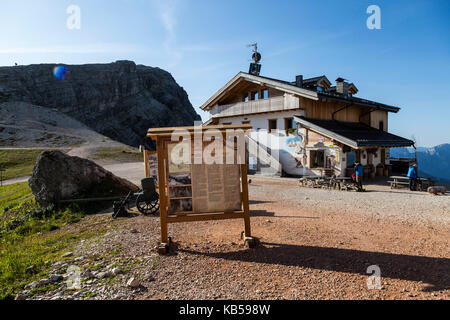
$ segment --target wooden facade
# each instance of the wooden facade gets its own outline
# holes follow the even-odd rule
[[[355,105],[349,105],[349,103],[326,100],[315,100],[290,93],[263,85],[243,81],[238,84],[229,90],[223,98],[219,99],[215,105],[211,107],[209,111],[213,119],[212,123],[218,123],[217,119],[228,117],[239,117],[245,115],[257,114],[291,110],[304,110],[306,117],[310,118],[354,122],[362,122],[375,128],[379,128],[380,122],[383,122],[383,130],[388,132],[388,112],[381,110],[372,110],[366,107]],[[245,97],[251,97],[255,92],[260,94],[264,90],[268,90],[268,98],[253,100],[244,101]]]
[[[295,117],[336,121],[350,123],[361,123],[387,133],[389,129],[388,112],[398,112],[399,108],[363,99],[353,97],[358,91],[355,85],[346,83],[341,79],[337,79],[336,87],[331,88],[328,79],[324,76],[308,79],[297,77],[296,82],[288,82],[249,74],[239,73],[200,107],[211,114],[211,118],[206,124],[231,124],[250,123],[260,131],[266,131],[252,136],[258,145],[262,145],[269,150],[280,150],[285,160],[277,159],[282,165],[284,172],[288,166],[291,175],[302,175],[321,174],[325,168],[312,168],[311,154],[318,155],[313,150],[321,148],[326,151],[324,155],[324,162],[326,166],[326,157],[334,158],[339,160],[336,175],[346,175],[347,168],[353,159],[360,160],[363,165],[370,166],[384,165],[389,163],[389,146],[368,147],[364,146],[356,146],[352,143],[347,144],[343,138],[339,141],[320,132],[309,129],[302,130],[302,135],[309,136],[317,135],[326,143],[314,146],[308,143],[301,146],[295,141],[296,137],[302,139],[298,133],[294,134],[291,130],[296,127],[290,120]],[[265,95],[254,96],[264,90],[267,90]],[[297,144],[300,151],[292,149]],[[322,82],[313,87],[316,80]],[[346,88],[348,93],[339,93]],[[305,170],[298,172],[299,166]],[[273,139],[276,143],[271,144]]]

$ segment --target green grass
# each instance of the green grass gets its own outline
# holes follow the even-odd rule
[[[93,231],[74,234],[59,232],[41,234],[37,234],[25,237],[15,234],[9,234],[6,237],[0,238],[0,300],[13,298],[28,283],[47,277],[50,270],[50,266],[57,261],[61,260],[61,256],[70,248],[76,244],[82,239],[86,239],[98,235],[98,232]],[[26,268],[32,265],[36,268],[36,274],[30,274],[26,272]],[[50,287],[45,290],[50,290]]]
[[[3,214],[5,208],[12,209],[20,205],[25,202],[32,202],[34,198],[32,194],[31,190],[27,182],[22,182],[24,183],[19,183],[11,185],[0,187],[0,215]]]
[[[46,208],[42,208],[37,204],[27,183],[19,183],[7,186],[0,187],[0,238],[6,233],[13,232],[22,236],[25,236],[41,232],[46,232],[55,230],[64,225],[80,221],[85,214],[81,208],[74,204],[64,209],[56,209],[52,207]]]
[[[21,150],[0,150],[0,166],[5,170],[2,174],[3,180],[11,179],[18,177],[31,175],[37,158],[44,150],[30,149],[25,149]]]
[[[0,300],[12,298],[22,289],[24,285],[34,280],[38,280],[45,277],[50,264],[59,260],[66,249],[82,239],[98,235],[98,231],[86,231],[75,234],[59,232],[61,227],[81,220],[85,213],[74,205],[65,209],[56,210],[52,208],[41,208],[36,203],[27,183],[20,183],[0,188]],[[25,273],[26,268],[33,265],[37,268],[37,274],[29,274]]]
[[[93,160],[111,159],[120,161],[135,162],[139,162],[143,161],[143,155],[138,149],[134,149],[130,147],[122,147],[124,148],[116,147],[103,147],[97,149],[95,153],[91,156],[89,158]]]
[[[83,299],[89,299],[94,297],[98,295],[98,293],[90,292],[90,291],[86,293],[85,293],[83,297]]]

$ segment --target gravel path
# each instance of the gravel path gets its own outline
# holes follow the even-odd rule
[[[306,188],[299,188],[296,179],[280,179],[252,178],[255,194],[263,198],[268,197],[272,199],[275,187],[277,199],[282,202],[286,201],[295,204],[300,204],[309,210],[330,211],[335,211],[342,214],[349,213],[356,213],[365,215],[376,218],[392,218],[410,222],[421,223],[435,222],[449,225],[450,221],[450,193],[443,196],[436,196],[423,192],[412,192],[406,189],[390,189],[390,187],[378,185],[365,185],[366,193],[345,192],[334,190],[329,190]]]

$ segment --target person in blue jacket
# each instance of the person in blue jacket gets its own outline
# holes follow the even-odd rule
[[[355,162],[355,167],[356,181],[358,189],[358,192],[364,191],[362,183],[363,177],[363,167],[359,162]]]
[[[407,176],[409,179],[409,187],[411,191],[415,191],[416,190],[418,174],[417,173],[417,164],[414,164],[409,167],[409,168]]]

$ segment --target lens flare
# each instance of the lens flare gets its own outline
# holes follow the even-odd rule
[[[62,65],[55,67],[53,71],[54,76],[59,80],[63,80],[65,79],[68,72],[68,68],[65,66]]]

